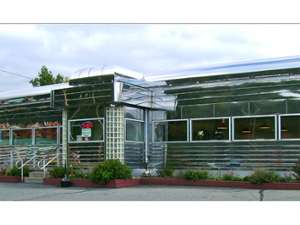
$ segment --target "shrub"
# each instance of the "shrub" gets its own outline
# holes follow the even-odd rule
[[[270,171],[258,169],[259,170],[254,171],[250,176],[248,176],[247,180],[251,183],[255,184],[259,184],[275,182],[279,182],[280,180],[280,176],[276,173],[272,171]]]
[[[56,167],[52,168],[49,172],[49,175],[53,178],[63,178],[65,175],[65,168],[63,167]]]
[[[173,171],[174,173],[173,169],[169,168],[163,168],[165,169],[161,169],[158,174],[159,174],[160,177],[172,177],[173,175]]]
[[[89,176],[89,174],[82,171],[83,170],[77,169],[72,168],[72,169],[69,170],[69,176],[72,178],[88,178]]]
[[[12,168],[6,170],[6,175],[9,176],[21,176],[21,168],[20,170],[17,166],[13,166]],[[29,175],[29,171],[30,171],[28,166],[24,166],[23,169],[23,176],[28,177]]]
[[[299,159],[296,164],[292,167],[293,175],[297,180],[300,180],[300,159]]]
[[[222,176],[222,180],[229,181],[242,181],[242,178],[238,176],[234,176],[233,174],[227,173],[229,174],[225,174]]]
[[[183,175],[185,179],[190,180],[201,180],[206,179],[210,176],[208,176],[208,172],[204,170],[200,171],[195,171],[189,170],[187,171],[183,174]]]
[[[112,180],[117,179],[127,179],[132,177],[132,172],[130,168],[126,165],[122,164],[119,160],[107,160],[95,167],[92,171],[90,175],[90,177],[94,182],[99,183],[107,183]]]

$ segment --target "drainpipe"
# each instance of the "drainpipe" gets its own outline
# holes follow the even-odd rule
[[[68,154],[68,121],[67,110],[68,109],[64,108],[62,114],[62,163],[65,168],[67,167],[68,159],[67,160]]]
[[[149,111],[150,110],[146,109],[144,111],[144,150],[145,148],[144,154],[146,167],[148,167],[148,159],[149,143],[148,137],[149,123]]]

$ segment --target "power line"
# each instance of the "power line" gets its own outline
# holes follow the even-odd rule
[[[13,72],[8,71],[0,68],[0,71],[6,73],[16,76],[24,78],[31,80],[33,78],[29,76],[28,76]]]

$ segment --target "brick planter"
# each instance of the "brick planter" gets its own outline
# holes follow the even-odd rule
[[[145,185],[151,185],[184,186],[188,186],[219,187],[237,188],[256,189],[272,189],[293,190],[300,190],[300,183],[268,183],[259,185],[248,183],[250,182],[236,181],[232,181],[210,180],[198,180],[196,181],[188,180],[180,178],[141,178],[140,180],[140,184]]]
[[[16,183],[22,182],[21,177],[15,176],[7,176],[1,175],[0,178],[0,182]]]
[[[44,178],[43,180],[43,184],[46,185],[60,186],[61,180],[61,178]]]
[[[96,188],[118,188],[127,187],[136,186],[140,184],[140,179],[119,179],[113,180],[106,184],[97,184],[88,179],[84,179],[80,178],[82,179],[72,179],[71,181],[73,186],[77,187]]]

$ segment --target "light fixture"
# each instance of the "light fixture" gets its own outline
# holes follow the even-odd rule
[[[268,125],[269,124],[264,123],[260,126],[259,125],[259,129],[264,130],[272,128]]]
[[[251,134],[251,130],[248,128],[246,128],[242,130],[241,133],[246,134]]]

